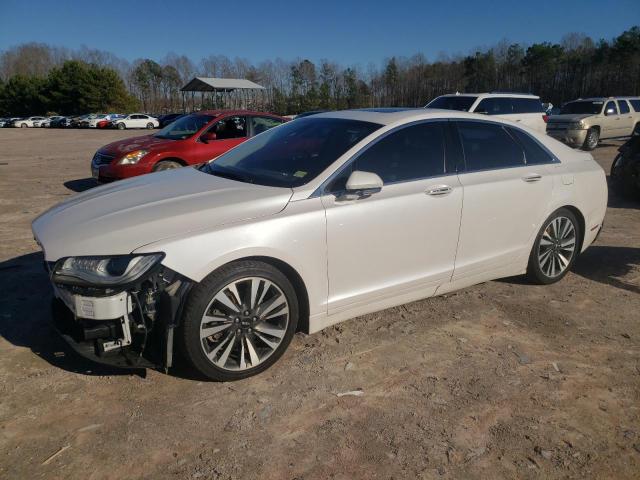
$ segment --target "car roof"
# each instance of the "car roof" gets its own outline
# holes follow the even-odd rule
[[[530,98],[539,99],[540,97],[536,95],[527,93],[522,93],[512,92],[514,93],[506,92],[492,92],[472,93],[468,93],[460,93],[448,94],[440,95],[440,97],[462,97],[466,96],[487,97],[505,97],[526,98]]]
[[[464,112],[441,109],[421,108],[374,108],[370,109],[364,109],[344,110],[320,113],[300,120],[326,118],[335,118],[370,122],[384,125],[388,125],[405,121],[429,119],[447,119],[452,118],[487,119],[487,115],[482,115]]]
[[[268,112],[263,112],[250,110],[234,109],[219,109],[215,110],[206,110],[194,112],[190,114],[201,115],[209,115],[213,116],[228,115],[266,115],[270,116],[279,117],[278,115]]]

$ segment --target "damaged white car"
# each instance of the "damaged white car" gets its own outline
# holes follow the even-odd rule
[[[349,318],[497,278],[527,273],[535,283],[553,283],[564,277],[579,253],[592,244],[603,225],[607,199],[605,174],[588,153],[574,151],[549,137],[506,121],[461,112],[387,109],[323,113],[286,124],[260,134],[199,169],[187,168],[151,174],[84,192],[42,214],[33,223],[34,236],[43,249],[54,290],[54,322],[65,339],[83,356],[112,365],[170,367],[175,348],[180,348],[195,369],[214,380],[236,380],[264,371],[281,356],[297,330],[312,333]]]

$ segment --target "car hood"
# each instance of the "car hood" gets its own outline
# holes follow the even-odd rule
[[[144,245],[187,232],[211,228],[240,221],[276,214],[284,209],[292,194],[292,189],[260,186],[225,179],[204,173],[192,168],[182,168],[142,176],[89,190],[73,197],[51,208],[33,221],[32,227],[36,240],[42,246],[47,261],[54,261],[67,256],[127,254]]]
[[[111,143],[99,149],[99,152],[118,158],[132,151],[143,149],[149,150],[153,149],[155,150],[167,148],[182,140],[171,140],[158,138],[152,135],[144,135],[144,136],[129,138]]]
[[[561,123],[569,122],[573,122],[581,120],[588,117],[595,116],[591,114],[562,114],[560,115],[554,115],[549,117],[547,123],[552,123],[563,122]]]

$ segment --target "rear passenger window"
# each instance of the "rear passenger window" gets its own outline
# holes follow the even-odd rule
[[[517,129],[509,128],[509,131],[522,147],[524,149],[526,165],[535,165],[553,163],[553,157],[532,138],[529,135],[522,131]]]
[[[458,121],[457,125],[463,147],[467,171],[473,171],[511,167],[524,165],[524,153],[522,149],[501,125],[482,122],[476,122]]]
[[[635,112],[640,112],[640,99],[631,99],[633,100],[629,100],[629,102],[633,108]]]
[[[629,113],[630,110],[628,105],[626,101],[622,100],[618,100],[618,103],[621,115],[622,114]]]
[[[539,99],[533,98],[512,98],[513,113],[544,113],[544,109]]]
[[[503,115],[512,114],[513,112],[512,106],[510,98],[498,97],[492,98],[486,98],[482,100],[474,110],[474,112],[479,113],[484,113],[490,115]]]
[[[355,169],[362,171],[373,172],[380,176],[385,184],[397,182],[408,181],[444,174],[444,127],[442,122],[430,122],[403,128],[389,135],[368,149],[355,160]]]

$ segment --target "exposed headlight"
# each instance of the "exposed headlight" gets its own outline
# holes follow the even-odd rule
[[[82,257],[70,257],[59,260],[53,268],[52,280],[56,283],[80,285],[88,285],[100,287],[108,287],[119,286],[131,283],[139,279],[161,261],[164,256],[163,252],[143,255],[121,255],[109,257],[86,256]]]
[[[577,121],[579,122],[570,122],[568,126],[568,129],[575,129],[573,130],[580,129],[584,129],[585,127],[584,123],[581,121]]]
[[[147,150],[135,150],[123,156],[118,162],[118,164],[123,165],[128,165],[137,164],[143,157],[149,153]]]

